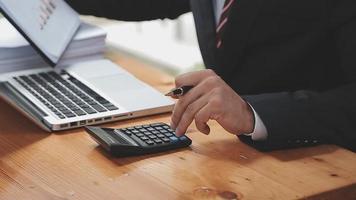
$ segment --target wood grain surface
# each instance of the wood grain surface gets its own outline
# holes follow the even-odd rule
[[[258,199],[356,199],[356,154],[336,146],[325,145],[309,148],[262,153],[242,143],[234,136],[229,134],[214,122],[210,123],[212,128],[211,134],[206,136],[197,132],[194,126],[190,126],[188,135],[193,141],[192,147],[176,151],[152,155],[126,158],[113,158],[107,154],[81,129],[51,133],[44,132],[2,100],[0,102],[0,199],[17,200],[62,200],[67,199],[90,200],[153,199]],[[173,86],[174,78],[156,69],[128,57],[112,53],[108,53],[109,57],[142,80],[153,86],[163,93],[167,91]],[[157,122],[164,122],[169,123],[170,114],[165,114],[107,124],[102,126],[109,127],[124,127],[139,124]]]

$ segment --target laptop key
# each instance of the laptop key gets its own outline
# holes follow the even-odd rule
[[[79,116],[83,116],[87,114],[85,112],[81,110],[76,110],[78,111],[73,111]]]
[[[92,105],[92,106],[95,110],[99,112],[103,112],[108,111],[106,109],[101,106],[97,104],[96,105]]]
[[[107,109],[111,111],[116,110],[120,109],[119,108],[115,106],[109,106],[111,107],[106,107]]]
[[[70,110],[75,111],[79,111],[81,110],[77,107],[70,107]]]
[[[82,105],[79,105],[82,109],[87,108],[91,108],[89,106],[85,104],[80,104]]]
[[[60,119],[64,119],[67,118],[63,115],[57,115]]]
[[[72,113],[65,113],[65,116],[69,118],[77,117],[76,116],[76,115]]]
[[[91,100],[87,102],[88,104],[92,106],[96,105],[100,105],[95,102],[96,101]]]
[[[83,108],[83,109],[86,113],[91,114],[97,113],[98,112],[93,109],[88,107],[89,108]]]

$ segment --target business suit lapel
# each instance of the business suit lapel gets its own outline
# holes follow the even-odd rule
[[[197,33],[201,53],[207,68],[212,68],[219,74],[224,75],[224,77],[233,76],[234,72],[238,66],[246,46],[249,33],[250,33],[254,21],[258,14],[261,5],[264,0],[238,0],[233,6],[226,29],[222,36],[224,43],[222,47],[218,50],[216,48],[216,27],[213,10],[212,1],[210,0],[191,0],[190,3],[194,17]]]
[[[191,8],[193,12],[198,39],[201,52],[205,65],[209,68],[216,65],[216,49],[215,40],[216,36],[215,27],[216,27],[215,22],[213,10],[212,1],[210,0],[190,0]]]
[[[233,72],[236,72],[236,68],[238,68],[239,64],[242,60],[244,51],[246,47],[249,34],[260,9],[261,5],[264,0],[239,0],[233,5],[231,14],[230,14],[228,23],[222,36],[223,42],[222,47],[217,50],[217,55],[218,65],[216,71],[225,75],[234,74]]]

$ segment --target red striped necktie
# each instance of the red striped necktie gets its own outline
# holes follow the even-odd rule
[[[235,1],[236,0],[225,0],[225,3],[223,8],[222,13],[220,17],[219,23],[216,29],[216,46],[218,49],[222,46],[223,42],[221,37],[225,27],[228,21],[228,19],[229,13],[231,9],[230,9]]]

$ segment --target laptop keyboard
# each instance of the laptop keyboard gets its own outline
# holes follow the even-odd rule
[[[33,95],[55,114],[57,116],[61,119],[70,118],[92,114],[111,111],[119,109],[110,102],[70,75],[67,75],[67,80],[63,78],[55,72],[48,72],[46,73],[41,73],[24,76],[14,77],[14,79]]]

